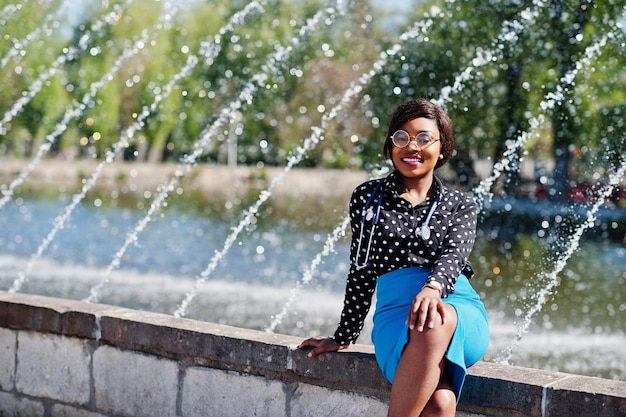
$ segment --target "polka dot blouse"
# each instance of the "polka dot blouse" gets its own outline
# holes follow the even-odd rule
[[[442,297],[446,297],[454,291],[454,284],[465,266],[474,243],[478,209],[472,197],[468,194],[444,187],[439,178],[434,178],[440,199],[429,222],[430,236],[426,240],[416,234],[438,196],[427,197],[425,201],[414,207],[397,193],[395,172],[385,178],[365,182],[354,190],[350,202],[351,229],[352,237],[350,254],[352,262],[346,285],[344,305],[340,322],[334,336],[335,341],[343,345],[355,342],[362,329],[364,321],[370,309],[377,278],[386,273],[402,268],[421,266],[432,270],[428,280],[435,280],[443,285]],[[378,222],[372,227],[380,203]],[[379,204],[379,194],[382,198]]]

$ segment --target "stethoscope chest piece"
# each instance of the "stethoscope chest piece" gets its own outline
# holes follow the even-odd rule
[[[428,224],[424,223],[422,226],[415,231],[416,236],[420,237],[424,240],[428,240],[430,236],[431,232]]]
[[[422,238],[425,242],[430,238],[431,232],[429,225],[431,219],[435,210],[439,203],[441,199],[441,195],[439,194],[436,199],[431,206],[427,216],[420,227],[415,230],[416,236]]]

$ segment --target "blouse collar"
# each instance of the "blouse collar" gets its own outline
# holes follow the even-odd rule
[[[383,179],[384,182],[382,187],[385,192],[389,192],[395,197],[399,197],[396,184],[399,175],[396,169]],[[443,200],[446,196],[446,189],[443,184],[441,180],[435,175],[433,177],[435,186],[437,190],[435,195],[440,194]]]

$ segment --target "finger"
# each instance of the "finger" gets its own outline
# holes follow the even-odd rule
[[[340,345],[332,340],[324,340],[323,343],[318,344],[318,346],[307,354],[308,357],[313,358],[321,354],[329,352],[333,352],[338,350],[342,348]]]
[[[416,324],[417,330],[421,332],[423,331],[429,317],[429,310],[428,303],[421,303],[418,315]]]
[[[427,323],[427,327],[431,329],[435,327],[435,320],[438,316],[438,304],[431,304],[429,307],[428,312]]]
[[[312,339],[306,339],[297,347],[302,348],[313,346],[314,346],[313,341]]]
[[[405,324],[408,325],[411,330],[413,330],[414,324],[414,320],[413,316],[412,309],[410,308],[407,315],[407,320],[406,318]]]
[[[318,347],[326,339],[324,338],[317,337],[313,337],[303,341],[299,346],[299,348],[310,347]]]
[[[410,330],[414,330],[415,328],[418,316],[419,305],[419,301],[415,300],[414,300],[410,308],[409,309],[406,323],[409,327]]]
[[[441,303],[438,303],[438,310],[441,316],[442,324],[444,324],[446,323],[447,315],[447,311],[443,302],[439,302]]]
[[[324,352],[319,352],[319,348],[316,348],[307,353],[307,357],[312,358],[313,358],[315,357]]]

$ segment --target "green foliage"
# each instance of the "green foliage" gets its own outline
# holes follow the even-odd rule
[[[299,165],[371,170],[381,164],[381,149],[389,116],[399,103],[415,96],[441,100],[443,92],[452,92],[444,104],[455,122],[458,156],[450,162],[458,170],[478,159],[498,160],[523,132],[531,133],[518,153],[534,160],[561,159],[582,178],[595,175],[594,157],[607,154],[608,164],[619,165],[624,155],[623,118],[625,97],[623,12],[626,0],[549,0],[534,3],[511,0],[496,2],[421,0],[406,10],[403,23],[390,23],[384,12],[363,1],[342,2],[348,9],[329,11],[335,2],[272,0],[259,2],[260,11],[249,1],[203,0],[173,3],[144,0],[87,3],[81,11],[61,12],[61,0],[55,0],[40,8],[31,1],[12,9],[9,2],[0,2],[6,13],[0,19],[2,33],[0,114],[17,113],[0,128],[0,153],[29,157],[48,139],[52,144],[51,155],[104,158],[107,152],[128,141],[117,157],[155,161],[177,161],[194,150],[202,139],[201,161],[224,164],[228,158],[227,141],[237,138],[237,163],[251,165],[283,165],[321,128],[321,140],[307,151]],[[35,88],[39,79],[43,86],[18,110],[15,105]],[[51,134],[69,111],[76,112],[58,134]],[[601,43],[600,52],[586,59],[588,48]],[[541,114],[546,118],[531,131],[531,121]],[[229,20],[245,9],[251,12],[229,25]],[[562,91],[564,100],[555,104],[549,98]],[[563,76],[572,73],[572,83],[563,83]],[[418,32],[409,32],[415,24],[424,27]],[[350,94],[357,83],[364,90]],[[470,76],[459,83],[461,74]]]

